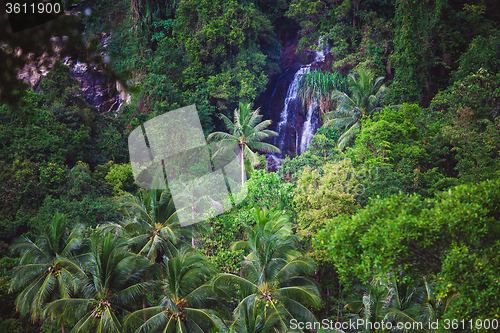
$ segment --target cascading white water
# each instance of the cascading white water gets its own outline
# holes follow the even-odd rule
[[[116,118],[119,113],[121,107],[123,106],[124,102],[119,96],[118,98],[119,100],[119,104],[116,111],[115,112],[115,116]]]
[[[315,58],[314,62],[317,63],[322,63],[325,59],[325,52],[328,52],[327,47],[322,47],[322,36],[320,36],[318,40],[318,44],[317,46],[321,48],[315,52]]]
[[[74,73],[82,75],[86,73],[88,69],[88,68],[87,64],[83,63],[80,63],[77,59],[77,61],[74,67],[73,66],[73,71]]]
[[[315,127],[312,122],[313,118],[313,113],[317,107],[317,103],[314,99],[311,104],[310,104],[308,108],[306,121],[304,124],[303,130],[301,138],[300,151],[300,153],[302,153],[306,150],[310,143],[314,134],[315,128]]]
[[[313,123],[314,112],[318,106],[316,100],[313,99],[309,106],[307,111],[306,120],[303,127],[303,131],[301,136],[300,153],[302,153],[306,150],[310,143],[314,135],[317,128],[317,120]],[[315,59],[313,63],[322,63],[325,59],[325,54],[328,50],[327,47],[323,47],[315,52]],[[318,41],[318,46],[321,48],[322,38],[321,35]]]
[[[110,107],[108,110],[108,113],[112,111],[113,107],[118,103],[118,99],[116,100],[115,101]]]
[[[282,111],[280,115],[280,121],[277,127],[277,131],[279,134],[279,148],[283,149],[286,130],[286,126],[288,121],[289,112],[289,108],[290,104],[298,98],[298,89],[300,80],[303,75],[309,73],[310,69],[310,65],[300,68],[295,74],[293,79],[288,88],[287,94],[284,102],[284,106]]]
[[[295,130],[295,125],[290,126],[289,123],[291,105],[298,100],[298,96],[299,84],[302,77],[309,73],[312,65],[321,63],[325,60],[325,56],[329,49],[321,47],[322,41],[322,37],[320,37],[317,44],[321,48],[315,51],[313,62],[303,66],[296,72],[288,88],[283,108],[280,114],[280,120],[277,126],[276,132],[280,135],[276,138],[275,144],[282,152],[282,157],[285,144],[285,139],[287,136],[287,128],[292,126]],[[306,150],[316,131],[318,122],[313,113],[317,107],[315,100],[309,106],[301,135],[296,131],[295,136],[295,155],[298,155],[299,151],[302,153]],[[281,164],[281,159],[274,153],[267,156],[268,165],[272,164],[273,167]]]
[[[115,113],[113,113],[116,118],[119,113],[120,109],[124,103],[125,102],[121,99],[119,94],[117,94],[115,98],[116,98],[115,102],[111,105],[108,111],[108,113],[112,111],[114,106],[117,104],[118,104],[118,106],[114,112]]]

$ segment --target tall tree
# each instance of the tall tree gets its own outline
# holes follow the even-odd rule
[[[93,332],[104,333],[111,332],[115,333],[122,332],[122,326],[119,320],[119,315],[123,314],[130,310],[142,300],[144,293],[154,287],[154,282],[144,282],[146,276],[152,267],[149,261],[138,255],[131,253],[128,248],[128,241],[109,232],[95,232],[91,237],[90,251],[85,261],[84,267],[86,272],[85,280],[83,281],[80,294],[75,297],[56,300],[48,305],[45,312],[50,314],[63,312],[64,315],[77,321],[72,331],[79,332]]]
[[[475,184],[461,185],[436,194],[434,198],[425,199],[418,195],[398,194],[385,199],[374,199],[366,208],[351,216],[344,215],[336,217],[329,221],[324,229],[318,232],[317,241],[321,248],[326,248],[334,261],[342,280],[361,278],[403,271],[405,281],[414,281],[424,275],[437,275],[436,293],[443,297],[451,297],[458,293],[461,297],[454,297],[445,314],[459,320],[469,318],[486,318],[500,314],[494,304],[499,304],[495,292],[500,280],[500,267],[497,253],[500,247],[497,236],[500,231],[498,206],[500,202],[500,179]],[[473,301],[479,298],[490,305],[487,309]],[[383,235],[393,235],[390,239]],[[374,224],[370,221],[381,221]]]
[[[234,150],[238,147],[240,155],[242,185],[244,184],[244,159],[247,158],[254,165],[258,164],[260,158],[250,149],[255,149],[267,152],[274,152],[281,153],[280,149],[272,145],[261,141],[270,137],[279,135],[274,131],[265,129],[271,124],[271,120],[261,121],[263,115],[259,115],[259,109],[253,111],[250,104],[239,103],[239,108],[234,110],[234,123],[225,115],[220,115],[230,133],[220,132],[211,133],[207,138],[208,143],[216,139],[218,148],[214,156],[221,152]]]
[[[15,268],[9,291],[24,288],[16,300],[16,308],[23,315],[30,312],[33,320],[42,318],[42,312],[45,305],[49,302],[70,297],[78,290],[78,282],[84,274],[74,256],[74,251],[82,245],[82,226],[76,225],[68,234],[66,229],[67,219],[65,215],[56,213],[48,226],[42,230],[41,238],[37,243],[25,237],[12,248],[23,253],[19,266]],[[61,323],[63,333],[65,323]]]
[[[126,218],[119,224],[110,224],[105,227],[120,232],[128,238],[132,249],[154,262],[161,262],[163,255],[171,252],[178,240],[191,237],[191,228],[181,228],[177,216],[177,212],[170,194],[167,190],[149,189],[151,190],[141,190],[137,196],[130,197],[127,201],[122,204],[122,211]]]
[[[205,257],[192,248],[188,247],[182,247],[174,258],[164,258],[163,264],[165,268],[166,274],[162,284],[163,296],[160,301],[159,305],[136,311],[129,315],[125,321],[125,326],[136,328],[136,332],[174,332],[178,333],[189,332],[206,332],[210,329],[224,327],[223,323],[214,310],[209,308],[209,304],[213,305],[214,298],[210,294],[211,288],[206,282],[215,273],[214,268]]]
[[[274,315],[278,316],[280,324],[288,328],[291,319],[295,318],[307,321],[315,321],[315,317],[306,306],[308,305],[315,306],[319,305],[320,299],[317,287],[306,275],[313,273],[315,266],[311,259],[302,255],[296,251],[297,236],[292,235],[291,223],[278,212],[270,212],[266,210],[261,210],[257,207],[253,211],[255,223],[254,227],[247,226],[248,232],[248,240],[234,243],[232,249],[245,249],[249,251],[242,263],[242,277],[230,274],[220,274],[213,281],[214,289],[221,290],[229,281],[240,286],[243,299],[239,304],[235,312],[241,312],[243,308],[263,306],[275,309]]]
[[[344,126],[346,130],[341,136],[338,141],[339,148],[344,148],[346,145],[356,134],[355,130],[361,128],[361,118],[371,115],[375,111],[379,110],[378,106],[381,98],[385,92],[385,87],[382,83],[384,77],[374,77],[373,73],[367,70],[358,70],[358,77],[351,73],[348,78],[349,82],[349,89],[352,96],[337,90],[332,96],[338,103],[335,111],[330,112],[325,115],[325,126],[333,126],[340,127]]]

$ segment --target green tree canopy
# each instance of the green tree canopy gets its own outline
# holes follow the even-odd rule
[[[236,242],[231,246],[233,250],[244,249],[248,252],[242,263],[242,277],[229,274],[220,274],[214,278],[213,285],[216,290],[224,290],[229,282],[239,286],[242,298],[236,310],[239,315],[251,306],[254,315],[259,313],[259,306],[269,307],[275,309],[273,315],[279,317],[279,325],[289,327],[290,319],[295,318],[310,321],[315,321],[315,317],[306,306],[318,306],[320,301],[317,285],[306,276],[313,273],[315,266],[312,260],[296,251],[297,237],[292,234],[291,224],[286,217],[279,212],[274,212],[256,207],[253,211],[255,226],[247,226],[248,240]]]
[[[71,231],[67,232],[68,223],[65,215],[56,213],[49,224],[43,229],[41,239],[36,242],[24,237],[14,246],[14,250],[22,252],[22,257],[19,265],[15,268],[10,287],[11,291],[24,288],[16,299],[16,308],[23,316],[29,312],[34,320],[44,318],[43,311],[48,303],[60,299],[64,299],[75,295],[84,273],[76,259],[75,252],[82,244],[82,237],[83,227],[79,225],[74,226]],[[64,323],[62,329],[64,330]]]
[[[500,231],[499,227],[500,181],[494,180],[475,184],[461,185],[441,193],[431,199],[424,199],[418,195],[399,194],[386,199],[375,199],[366,208],[351,216],[343,215],[330,220],[326,229],[320,231],[316,239],[316,247],[327,249],[332,256],[341,277],[346,281],[353,281],[356,277],[366,279],[372,276],[382,275],[392,272],[400,272],[403,280],[415,279],[423,275],[430,278],[437,277],[439,282],[437,289],[440,298],[459,293],[460,297],[447,314],[455,318],[491,318],[499,314],[498,310],[495,290],[500,276],[500,261],[497,254],[499,250],[497,236]]]

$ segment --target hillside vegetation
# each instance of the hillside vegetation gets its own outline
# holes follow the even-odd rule
[[[77,10],[91,9],[80,24],[86,36],[102,42],[94,47],[106,57],[101,65],[129,86],[130,101],[117,112],[101,112],[87,102],[69,67],[57,60],[35,89],[2,83],[0,119],[0,333],[43,332],[326,332],[341,328],[343,332],[497,332],[500,323],[500,3],[495,0],[130,0],[83,0]],[[127,144],[130,132],[153,117],[195,103],[205,137],[215,141],[225,139],[245,148],[241,170],[247,174],[248,197],[229,211],[200,223],[181,228],[170,190],[141,190],[135,183]],[[253,113],[272,75],[280,73],[280,53],[295,31],[299,35],[297,54],[315,46],[320,36],[330,47],[323,67],[312,71],[301,84],[303,103],[319,102],[322,124],[305,152],[294,158],[286,157],[276,172],[267,172],[264,153],[275,150],[267,139],[275,135],[272,123]],[[216,201],[208,195],[184,208],[194,217]],[[391,323],[383,329],[375,325],[341,326],[362,319],[364,323]],[[297,323],[332,323],[327,327],[301,326]],[[0,53],[11,57],[10,43]],[[192,193],[205,184],[191,183]],[[12,68],[21,64],[7,61]]]

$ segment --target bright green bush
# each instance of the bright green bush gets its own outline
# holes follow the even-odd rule
[[[345,282],[354,281],[359,278],[365,281],[373,276],[383,275],[396,271],[402,280],[414,280],[423,275],[430,278],[437,278],[439,282],[438,291],[441,297],[457,294],[461,295],[448,310],[448,317],[460,319],[496,318],[500,313],[496,291],[500,280],[500,261],[498,257],[499,248],[498,236],[500,232],[500,179],[476,184],[461,185],[440,193],[431,199],[425,199],[418,195],[399,194],[386,199],[374,199],[366,208],[351,216],[343,215],[328,221],[325,229],[320,231],[315,240],[315,246],[320,249],[327,249],[331,255],[341,277]]]
[[[125,192],[132,192],[137,189],[134,176],[132,172],[132,168],[130,163],[125,164],[116,164],[112,165],[108,173],[105,177],[106,181],[113,185],[113,195],[119,196],[125,194]]]

